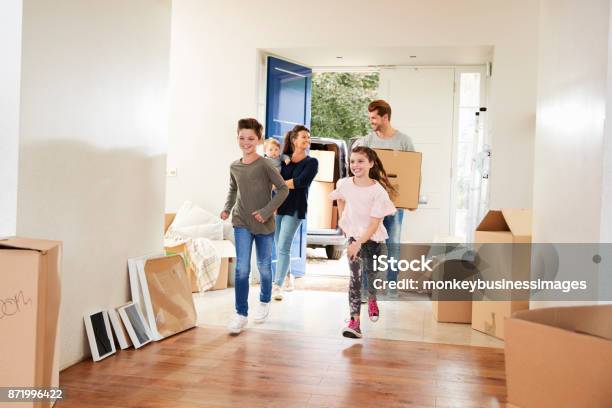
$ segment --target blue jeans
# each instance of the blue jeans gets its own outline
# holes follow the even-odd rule
[[[298,218],[297,212],[292,215],[277,215],[275,220],[276,224],[275,236],[274,237],[277,250],[277,257],[275,283],[280,286],[282,286],[284,279],[289,271],[290,265],[291,246],[296,232],[301,224],[302,220]]]
[[[247,229],[243,227],[234,227],[236,251],[235,303],[237,313],[244,316],[248,316],[248,308],[249,278],[251,266],[251,256],[253,241],[255,241],[257,264],[259,271],[261,280],[260,301],[264,303],[270,302],[271,298],[272,275],[271,271],[272,247],[274,240],[274,234],[253,234]]]
[[[388,237],[386,240],[387,249],[389,258],[393,257],[394,259],[399,260],[400,258],[400,250],[401,230],[404,214],[403,209],[397,208],[395,214],[384,217],[383,224],[387,231]],[[397,269],[389,267],[387,273],[387,281],[397,281],[398,273]],[[367,276],[362,277],[362,293],[366,293],[368,287]]]

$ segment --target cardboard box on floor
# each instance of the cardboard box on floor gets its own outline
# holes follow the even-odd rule
[[[532,214],[530,209],[503,209],[501,210],[492,210],[487,213],[475,231],[475,249],[489,265],[488,269],[495,275],[486,278],[500,279],[530,280],[530,250],[531,236]],[[495,293],[490,293],[482,300],[474,300],[472,304],[472,328],[504,340],[504,320],[509,317],[515,312],[529,308],[529,301],[520,297],[516,300],[489,300],[495,298]],[[509,244],[507,245],[478,245],[480,244]]]
[[[308,202],[307,221],[309,229],[330,229],[332,226],[332,221],[333,201],[329,198],[329,194],[334,190],[334,183],[332,182],[313,181],[309,189],[308,196]]]
[[[316,158],[318,161],[318,172],[314,179],[315,181],[328,182],[334,182],[334,169],[336,161],[336,155],[334,151],[322,150],[310,150],[309,156]]]
[[[418,208],[421,180],[421,173],[422,153],[418,152],[407,152],[394,150],[380,149],[374,149],[382,162],[391,184],[397,189],[398,195],[392,200],[397,208],[412,209]]]
[[[0,269],[2,275],[0,289],[0,298],[2,305],[0,312],[0,387],[25,387],[46,388],[59,386],[59,316],[61,292],[60,272],[61,268],[61,242],[24,238],[10,238],[0,241]],[[39,403],[27,403],[16,404],[21,407],[46,407],[53,406],[51,402]]]
[[[228,286],[230,266],[236,256],[235,249],[230,240],[216,241],[211,241],[217,250],[221,260],[219,274],[218,278],[215,284],[210,290],[215,290],[226,289]],[[196,275],[192,265],[191,266],[188,260],[186,245],[184,243],[173,246],[164,247],[166,254],[182,254],[186,261],[186,267],[190,282],[192,292],[195,293],[200,291],[199,287],[198,287]],[[164,232],[169,228],[176,215],[175,213],[165,213]]]
[[[236,257],[236,251],[234,246],[231,241],[225,240],[220,241],[216,240],[211,242],[215,247],[219,256],[220,256],[221,260],[220,270],[219,275],[215,284],[210,290],[215,290],[226,289],[228,286],[230,265]]]
[[[432,308],[434,319],[439,322],[454,323],[472,323],[472,293],[468,290],[434,290],[432,293]],[[469,262],[457,259],[452,259],[438,263],[434,268],[433,273],[433,279],[437,281],[444,281],[456,279],[461,281],[472,279],[475,271]]]
[[[522,408],[536,407],[541,408],[609,407],[612,403],[612,304],[595,306],[561,307],[538,309],[518,312],[506,320],[505,359],[508,402]]]
[[[423,282],[431,278],[430,273],[408,270],[400,270],[398,273],[398,282],[411,279],[416,282],[417,289],[413,290],[409,289],[397,289],[404,292],[410,292],[425,293],[423,286]],[[429,244],[400,244],[400,259],[407,260],[420,259],[421,255],[426,257],[431,247]],[[386,278],[387,274],[383,272],[382,276]],[[391,252],[391,247],[386,249]]]

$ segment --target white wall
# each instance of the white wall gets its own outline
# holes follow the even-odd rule
[[[168,178],[166,204],[167,210],[176,210],[184,200],[191,200],[216,213],[221,210],[228,184],[228,165],[240,155],[235,142],[235,126],[238,118],[257,115],[258,49],[298,47],[451,46],[491,45],[496,47],[490,109],[492,140],[494,150],[491,185],[491,206],[496,207],[529,207],[532,202],[532,156],[535,121],[538,1],[529,0],[506,1],[498,0],[442,0],[423,2],[414,0],[358,1],[341,0],[335,1],[312,0],[307,4],[293,0],[280,5],[273,0],[220,2],[193,0],[175,0],[173,4],[171,67],[171,110],[168,167],[178,169],[178,177]]]
[[[600,237],[600,242],[612,243],[612,41],[608,40],[607,63],[607,78],[606,101],[606,118],[604,128],[603,154],[602,157],[603,162],[602,181],[602,199],[601,206],[602,212],[601,216],[602,220],[601,224]],[[609,27],[608,39],[612,38],[612,23]],[[612,21],[612,7],[611,5],[609,21]]]
[[[609,37],[610,29],[610,0],[594,0],[587,2],[568,0],[543,0],[541,4],[539,73],[534,171],[534,223],[533,242],[599,242],[602,222],[602,195],[612,180],[609,172],[603,177],[604,121],[606,111]]]
[[[612,183],[610,123],[605,122],[606,112],[612,112],[609,77],[612,72],[610,45],[610,0],[594,0],[587,2],[567,0],[543,0],[541,4],[539,72],[534,173],[534,215],[533,242],[562,243],[596,243],[602,241],[612,242],[610,223],[612,200],[611,187]],[[591,302],[532,302],[531,307],[562,306],[595,302]],[[602,288],[612,283],[608,272],[599,283],[602,294],[609,293]],[[600,266],[600,272],[605,273],[609,260]]]
[[[166,98],[169,68],[171,0],[108,0],[104,1],[58,0],[25,0],[23,19],[23,54],[17,231],[19,235],[63,240],[61,335],[61,366],[66,367],[89,353],[83,326],[83,314],[97,310],[119,306],[128,300],[127,258],[157,251],[162,248],[165,162],[167,143],[167,113]]]
[[[20,83],[21,54],[22,0],[5,0],[0,3],[0,54],[2,63],[0,63],[0,213],[0,237],[15,235],[16,231],[17,201],[17,183],[19,124]]]

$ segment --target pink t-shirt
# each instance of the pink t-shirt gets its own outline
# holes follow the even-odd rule
[[[334,200],[342,199],[346,202],[344,210],[338,224],[347,236],[347,237],[360,238],[369,226],[371,217],[379,218],[383,218],[396,212],[395,206],[390,199],[386,190],[377,182],[369,186],[358,186],[354,184],[353,177],[349,177],[338,180],[335,190],[330,193],[329,197]],[[370,238],[371,241],[381,242],[388,238],[387,232],[381,221],[377,230]]]

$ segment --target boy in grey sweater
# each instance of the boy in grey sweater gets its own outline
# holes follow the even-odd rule
[[[275,227],[273,213],[287,197],[289,190],[283,179],[272,163],[256,153],[257,145],[263,141],[263,126],[255,119],[249,118],[238,121],[238,136],[237,141],[243,154],[242,158],[233,162],[230,167],[230,186],[225,205],[220,217],[225,220],[232,214],[236,248],[236,264],[235,293],[236,315],[228,326],[230,333],[239,334],[248,324],[248,296],[252,246],[255,241],[257,257],[257,263],[261,279],[260,302],[254,313],[254,320],[259,323],[263,322],[268,316],[271,297],[272,281],[271,261]],[[274,185],[278,191],[273,198],[270,193]]]

